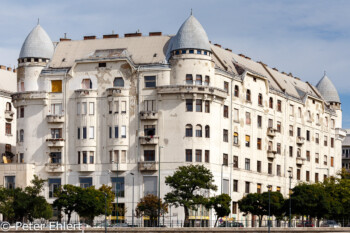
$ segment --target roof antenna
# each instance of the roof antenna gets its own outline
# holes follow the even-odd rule
[[[324,76],[326,76],[326,71],[324,71]]]
[[[40,19],[38,17],[37,25],[41,24],[40,23]]]
[[[191,15],[193,15],[193,12],[191,7]]]

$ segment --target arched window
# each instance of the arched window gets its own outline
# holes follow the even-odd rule
[[[271,96],[269,99],[269,108],[273,109],[273,99]]]
[[[191,124],[187,124],[186,127],[186,137],[192,137],[193,133],[192,134],[193,130],[192,125]]]
[[[83,79],[82,82],[82,89],[92,89],[92,83],[90,79]]]
[[[247,89],[246,94],[246,101],[249,101],[250,103],[251,99],[251,94],[250,89]]]
[[[113,86],[116,87],[124,87],[124,81],[122,77],[118,77],[114,79]]]
[[[239,97],[239,89],[238,85],[235,85],[234,90],[234,95],[235,97]]]
[[[202,126],[200,125],[196,125],[196,137],[202,137]]]
[[[210,138],[210,127],[211,126],[207,125],[205,127],[205,136],[206,138]]]
[[[24,131],[22,128],[20,131],[20,142],[23,142],[24,140]]]
[[[259,93],[258,98],[258,103],[259,105],[263,105],[263,97],[261,93]]]
[[[6,104],[6,111],[11,111],[11,104],[12,103],[8,102]]]

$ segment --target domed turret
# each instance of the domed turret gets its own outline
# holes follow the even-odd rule
[[[340,103],[340,99],[337,91],[334,85],[331,81],[327,76],[325,73],[323,77],[316,86],[319,91],[325,100],[330,103]]]
[[[171,51],[183,49],[198,49],[202,50],[211,51],[211,47],[210,46],[208,37],[205,31],[202,26],[196,18],[192,15],[182,24],[182,25],[176,35],[172,40],[171,45]]]
[[[38,58],[51,59],[53,55],[54,51],[54,46],[50,38],[43,28],[38,24],[29,34],[25,40],[22,46],[20,53],[19,58]]]

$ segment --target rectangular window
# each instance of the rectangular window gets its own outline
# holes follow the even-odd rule
[[[319,161],[319,153],[315,153],[315,163],[317,163],[318,165]]]
[[[90,164],[94,164],[94,151],[90,151],[89,154],[90,152],[89,158],[89,162]]]
[[[144,150],[144,161],[155,161],[155,150]]]
[[[186,111],[188,112],[192,112],[193,110],[193,99],[186,99]]]
[[[293,127],[291,124],[289,127],[289,136],[293,136]]]
[[[202,112],[202,100],[197,99],[196,102],[196,112]]]
[[[60,103],[58,104],[51,104],[51,115],[61,115],[62,113],[62,104]],[[24,114],[24,113],[23,111],[23,116]],[[20,110],[22,111],[22,109]],[[23,109],[24,110],[24,107]]]
[[[224,142],[228,142],[228,130],[224,129],[223,132],[223,140]]]
[[[56,93],[61,93],[62,91],[62,80],[52,80],[51,83],[51,92]]]
[[[310,181],[310,172],[308,171],[306,171],[306,181]]]
[[[53,164],[61,164],[61,152],[50,152],[49,157],[50,155],[50,163]]]
[[[48,179],[49,191],[49,198],[53,198],[54,196],[55,191],[58,190],[58,189],[61,185],[61,179],[59,178],[50,178]]]
[[[328,142],[328,137],[326,136],[324,136],[324,146],[327,146]]]
[[[89,115],[94,115],[94,102],[89,102]]]
[[[157,185],[158,177],[156,176],[145,176],[143,177],[144,183],[144,196],[151,194],[157,196]]]
[[[261,173],[261,161],[257,161],[257,172]]]
[[[281,154],[281,143],[277,143],[277,149],[276,153],[279,154]]]
[[[297,180],[300,180],[301,178],[301,170],[299,169],[297,169]]]
[[[19,156],[20,154],[19,163],[24,163],[24,153],[20,153]]]
[[[53,139],[57,139],[62,138],[62,129],[58,128],[52,128],[51,131],[51,138]]]
[[[233,180],[233,192],[238,192],[238,180]]]
[[[186,162],[192,162],[192,150],[188,149],[186,149],[185,153],[186,151]]]
[[[331,167],[334,167],[334,157],[331,157]]]
[[[315,173],[315,181],[316,183],[319,182],[319,174],[317,173]]]
[[[78,151],[78,164],[81,164],[81,153],[82,152]]]
[[[281,165],[277,165],[277,173],[276,171],[277,175],[277,176],[281,176]]]
[[[319,134],[317,132],[315,135],[315,140],[316,144],[319,144]]]
[[[290,115],[293,116],[294,116],[294,106],[292,105],[290,105]]]
[[[92,83],[90,79],[83,79],[82,82],[82,89],[92,89]]]
[[[224,82],[224,91],[227,92],[228,92],[229,88],[229,83],[225,81]]]
[[[328,161],[328,159],[327,155],[324,155],[324,165],[327,165]]]
[[[250,170],[250,159],[246,158],[245,161],[245,170]]]
[[[277,121],[277,132],[281,133],[281,122]]]
[[[268,126],[269,128],[273,128],[273,119],[269,119],[268,122]]]
[[[236,202],[232,202],[232,214],[237,214],[238,213],[238,209],[237,211],[238,207],[238,203]]]
[[[196,78],[196,85],[202,85],[202,75],[198,75],[197,73]]]
[[[145,100],[144,103],[144,111],[156,111],[156,101],[154,100]]]
[[[331,138],[331,148],[334,148],[334,138]]]
[[[145,87],[148,88],[152,88],[156,87],[156,76],[146,76],[144,77],[145,79]]]
[[[123,177],[111,177],[112,189],[113,194],[114,192],[114,197],[125,197],[125,178]]]
[[[205,78],[205,80],[203,85],[208,86],[209,86],[210,82],[210,77],[206,75]]]
[[[257,149],[260,150],[262,149],[262,142],[261,138],[257,138]]]
[[[81,106],[80,102],[77,102],[77,115],[80,115],[81,113]]]
[[[272,170],[272,163],[268,163],[268,174],[272,175],[273,171]]]
[[[276,191],[280,193],[281,191],[281,187],[279,186],[277,186]]]
[[[311,160],[310,155],[310,151],[306,151],[306,160],[309,161]]]
[[[223,154],[223,165],[228,166],[228,154]]]
[[[282,110],[282,102],[283,101],[279,100],[277,102],[277,111],[281,112]]]
[[[250,193],[250,182],[245,182],[245,193]]]
[[[193,78],[192,74],[186,74],[186,84],[189,85],[193,85]]]
[[[24,108],[22,105],[20,108],[20,112],[19,116],[20,118],[24,118]]]
[[[94,139],[94,126],[90,126],[89,129],[89,139]]]
[[[251,136],[247,135],[245,137],[245,143],[246,147],[250,147],[250,137]]]
[[[126,113],[126,101],[121,101],[121,113],[124,114]]]
[[[262,128],[262,116],[258,115],[257,118],[257,124],[258,128]]]
[[[239,166],[238,160],[238,156],[233,156],[233,166],[234,168],[238,168]]]
[[[223,193],[228,194],[229,194],[229,180],[227,179],[223,179],[223,188],[222,189]]]
[[[122,150],[121,153],[121,163],[126,163],[126,150]]]
[[[310,141],[310,131],[308,130],[306,130],[306,140],[309,141]]]
[[[83,188],[87,188],[92,186],[92,177],[80,177],[79,179],[80,187]]]
[[[145,125],[144,128],[144,135],[147,136],[154,136],[156,133],[155,125]]]
[[[126,126],[122,126],[121,129],[121,138],[126,138]]]
[[[299,127],[297,127],[297,137],[301,137],[301,128]]]
[[[233,137],[233,143],[234,145],[238,145],[239,142],[238,137],[238,133],[236,132],[234,132]]]
[[[223,116],[224,118],[228,118],[228,106],[224,105],[224,109]]]
[[[83,139],[86,139],[87,137],[87,128],[85,127],[83,127]]]
[[[210,113],[210,101],[206,100],[205,103],[205,111],[206,113]]]
[[[87,158],[88,160],[87,156],[87,152],[85,151],[82,152],[83,160],[83,164],[87,164],[88,162],[88,161]]]
[[[112,128],[113,127],[109,126],[109,138],[112,138]]]
[[[115,126],[114,129],[114,133],[115,133],[114,137],[117,138],[118,138],[118,132],[119,134],[118,126]],[[111,130],[112,130],[111,126],[110,129]]]
[[[87,103],[85,102],[80,103],[82,104],[82,110],[81,114],[85,115],[86,113],[87,115]]]
[[[196,162],[202,162],[202,150],[196,150]]]
[[[239,110],[235,108],[234,111],[234,120],[235,122],[239,122]]]
[[[5,123],[5,134],[7,135],[11,135],[11,123]]]
[[[4,187],[8,189],[14,189],[16,188],[15,181],[15,176],[5,176],[5,180],[4,180],[5,182]]]
[[[208,163],[210,162],[210,151],[209,150],[205,150],[205,162]]]
[[[260,194],[261,194],[261,184],[259,182],[257,185],[257,193]]]
[[[249,125],[251,124],[251,117],[250,112],[246,112],[246,124]]]

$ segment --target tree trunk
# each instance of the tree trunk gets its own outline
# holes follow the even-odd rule
[[[260,215],[258,216],[259,220],[259,227],[263,226],[262,225],[262,217],[264,217]]]
[[[71,217],[72,212],[70,212],[66,215],[68,215],[68,225],[70,223]]]
[[[184,206],[185,218],[184,223],[184,227],[190,227],[189,214],[189,209],[188,208]]]
[[[218,215],[214,226],[215,228],[217,226],[217,222],[218,222],[219,217]]]

